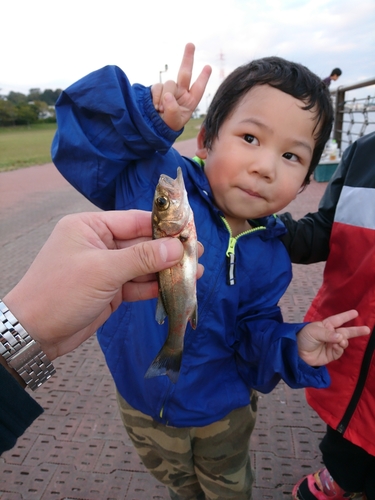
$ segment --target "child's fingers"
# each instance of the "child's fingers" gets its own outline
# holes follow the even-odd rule
[[[342,355],[346,347],[347,347],[348,343],[347,344],[345,347],[342,347],[338,344],[334,344],[332,347],[332,354],[333,360],[335,360],[339,359]]]
[[[181,112],[180,107],[174,96],[169,92],[165,94],[164,93],[162,102],[163,110],[163,119],[166,124],[173,130],[177,131],[181,129],[183,125],[181,125]]]
[[[189,92],[194,102],[196,108],[202,98],[212,71],[211,67],[207,65],[203,69],[197,79],[193,84]]]
[[[324,342],[329,343],[333,345],[335,344],[339,346],[345,350],[349,343],[349,339],[370,334],[370,329],[366,326],[357,326],[359,327],[338,328],[334,330],[329,329],[328,331],[326,328],[324,336],[325,336]]]
[[[324,320],[323,319],[323,324],[326,328],[331,329],[335,329],[340,327],[344,324],[354,319],[358,316],[358,312],[355,310],[349,310],[329,317]]]
[[[185,48],[184,54],[177,78],[177,87],[181,90],[187,91],[192,99],[193,105],[193,109],[198,105],[203,95],[212,71],[212,68],[208,65],[205,66],[196,80],[190,88],[193,69],[195,48],[193,44],[188,43]]]
[[[157,84],[152,85],[151,90],[153,104],[156,110],[160,111],[161,100],[163,92],[163,84],[159,83]]]
[[[336,333],[338,333],[342,335],[344,339],[348,339],[357,337],[365,335],[367,335],[370,333],[370,329],[366,326],[358,326],[353,327],[341,328],[336,329]]]
[[[184,53],[178,74],[177,81],[178,87],[189,90],[192,74],[193,68],[195,47],[192,43],[188,43],[185,47]]]

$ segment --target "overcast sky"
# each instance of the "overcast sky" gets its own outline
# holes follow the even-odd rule
[[[163,80],[176,77],[185,44],[192,41],[196,47],[195,69],[197,74],[206,63],[213,67],[213,73],[200,107],[204,109],[223,77],[239,65],[263,56],[277,55],[303,64],[323,78],[335,67],[340,67],[343,73],[338,82],[332,84],[331,88],[363,81],[375,77],[375,0],[230,0],[84,0],[4,0],[0,11],[2,19],[0,33],[0,93],[6,95],[11,90],[26,93],[32,88],[64,88],[86,74],[108,64],[118,65],[126,72],[132,83],[152,84],[159,80],[160,72],[168,64],[168,72],[161,75]]]

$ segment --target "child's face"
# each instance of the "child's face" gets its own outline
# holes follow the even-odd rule
[[[214,141],[210,150],[203,148],[204,129],[199,133],[197,155],[205,160],[205,173],[209,181],[217,207],[221,209],[232,228],[241,231],[247,219],[254,219],[278,212],[291,202],[296,196],[307,174],[315,145],[313,130],[316,123],[313,112],[301,109],[304,105],[301,101],[283,92],[268,85],[263,85],[252,88],[238,104],[234,111],[221,126],[218,137]]]

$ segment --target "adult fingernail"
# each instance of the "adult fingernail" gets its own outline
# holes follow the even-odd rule
[[[175,261],[180,259],[182,255],[182,247],[180,241],[175,238],[170,238],[165,240],[160,243],[160,254],[163,262]]]

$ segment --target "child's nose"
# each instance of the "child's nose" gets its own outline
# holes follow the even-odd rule
[[[277,166],[277,162],[278,158],[273,152],[269,151],[270,152],[263,151],[262,154],[257,155],[257,157],[253,159],[249,167],[249,171],[258,174],[266,179],[266,180],[273,181],[275,177]]]

